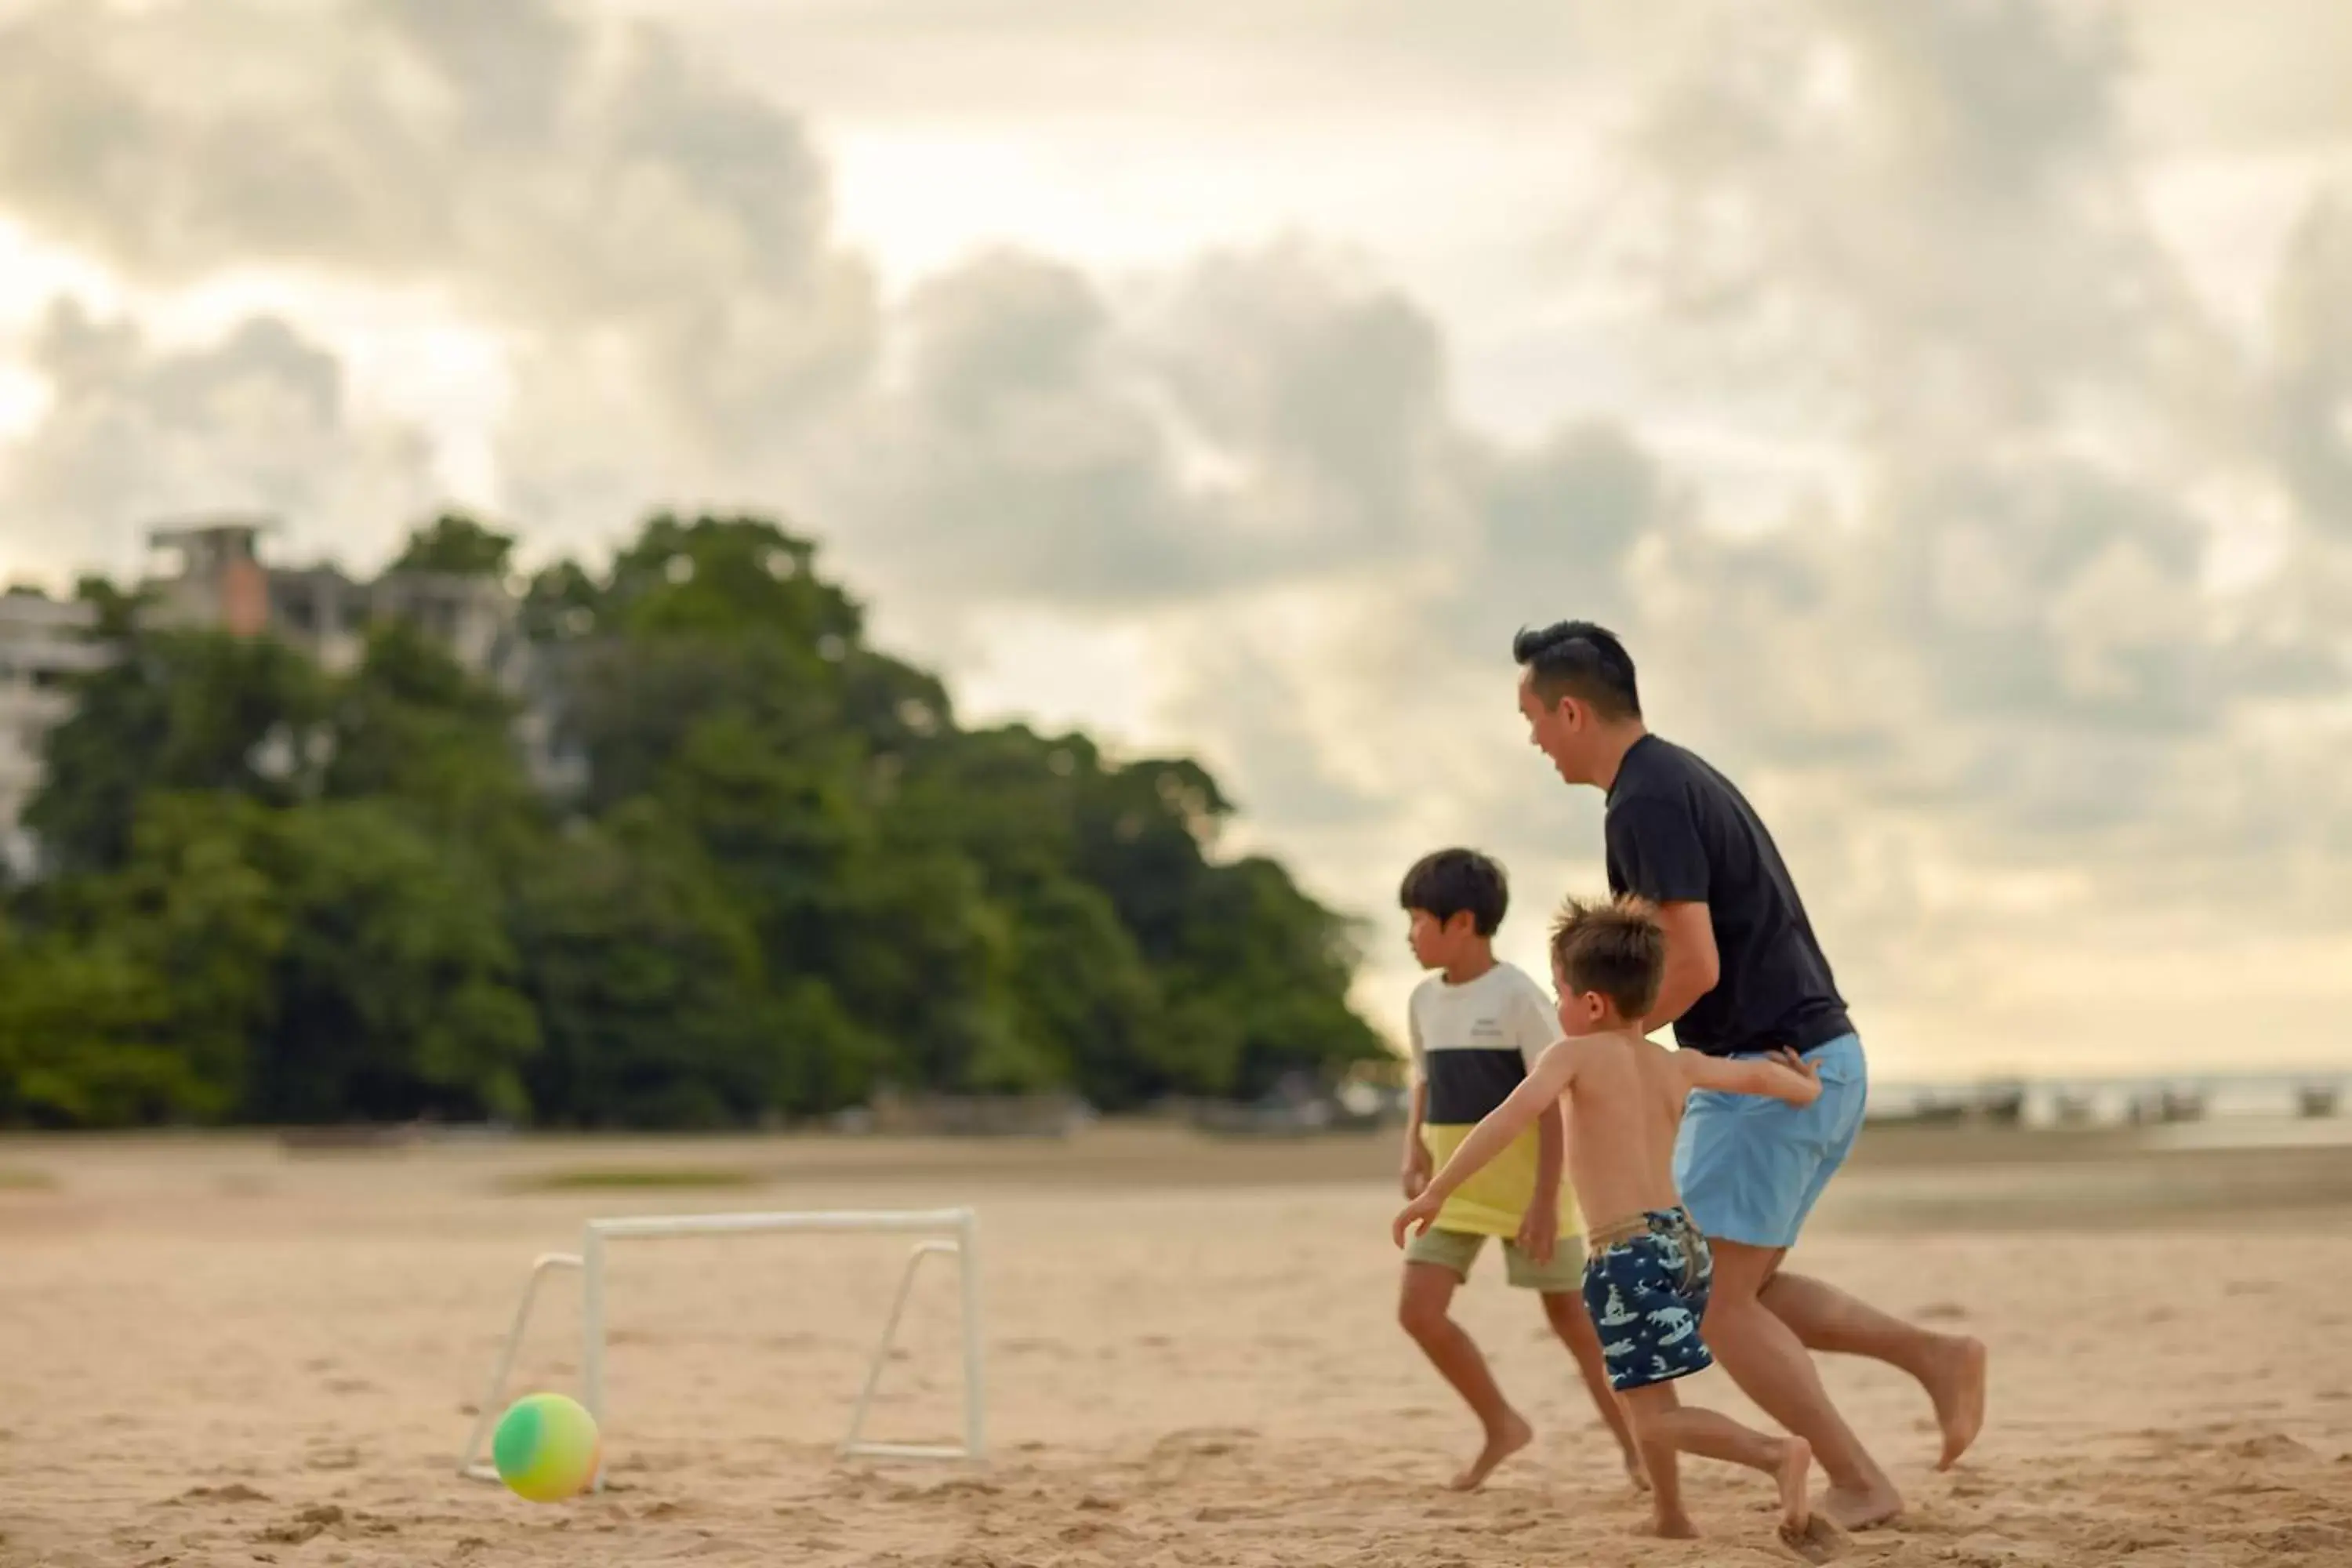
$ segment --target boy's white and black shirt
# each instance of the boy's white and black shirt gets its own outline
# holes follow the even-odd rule
[[[1504,1103],[1559,1034],[1556,1014],[1546,993],[1522,968],[1499,962],[1483,975],[1457,985],[1433,974],[1414,990],[1409,1005],[1409,1038],[1416,1076],[1425,1087],[1423,1137],[1434,1163],[1441,1166],[1480,1120]],[[1532,1130],[1453,1194],[1435,1222],[1438,1228],[1506,1237],[1516,1235],[1533,1193],[1537,1164],[1536,1134]],[[1561,1235],[1574,1235],[1581,1228],[1562,1174]]]

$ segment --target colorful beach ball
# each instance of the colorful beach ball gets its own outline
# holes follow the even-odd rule
[[[602,1445],[595,1419],[577,1402],[561,1394],[541,1393],[520,1398],[501,1417],[492,1441],[492,1462],[504,1483],[520,1497],[537,1502],[561,1501],[584,1493],[596,1479]]]

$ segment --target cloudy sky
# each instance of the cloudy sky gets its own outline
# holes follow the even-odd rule
[[[1545,905],[1598,881],[1598,799],[1562,789],[1524,742],[1507,647],[1518,625],[1584,614],[1618,626],[1641,659],[1653,723],[1735,773],[1780,832],[1885,1075],[2294,1064],[2352,1054],[2352,8],[2329,0],[1952,0],[1946,4],[1331,0],[1141,6],[1068,0],[0,0],[0,574],[61,584],[79,569],[135,570],[146,525],[196,511],[265,510],[285,553],[375,565],[423,509],[449,499],[509,520],[538,556],[599,550],[654,504],[747,506],[790,516],[874,602],[881,637],[946,668],[968,716],[1017,714],[1207,756],[1245,808],[1234,844],[1281,853],[1322,896],[1371,919],[1364,1002],[1388,1021],[1407,987],[1394,880],[1422,849],[1471,841],[1506,858],[1523,900],[1504,948],[1534,966]]]

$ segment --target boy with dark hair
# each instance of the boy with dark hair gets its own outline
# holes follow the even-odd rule
[[[1693,1051],[1670,1052],[1642,1037],[1638,1024],[1654,1003],[1664,969],[1666,939],[1651,909],[1636,900],[1609,904],[1568,903],[1553,928],[1551,956],[1562,1038],[1499,1108],[1486,1117],[1393,1223],[1398,1245],[1424,1233],[1449,1200],[1534,1124],[1568,1113],[1568,1156],[1576,1199],[1591,1213],[1606,1218],[1590,1229],[1581,1298],[1601,1336],[1612,1384],[1622,1398],[1653,1488],[1654,1529],[1663,1537],[1696,1536],[1679,1491],[1677,1456],[1688,1451],[1758,1469],[1774,1478],[1780,1494],[1782,1541],[1813,1561],[1825,1560],[1835,1541],[1834,1529],[1811,1512],[1811,1449],[1801,1437],[1769,1437],[1715,1412],[1681,1405],[1673,1384],[1713,1363],[1700,1332],[1713,1274],[1709,1246],[1682,1206],[1673,1175],[1674,1140],[1685,1100],[1694,1087],[1807,1105],[1822,1092],[1819,1082],[1794,1051],[1735,1062]]]
[[[1532,1429],[1501,1394],[1475,1343],[1449,1315],[1451,1300],[1489,1237],[1501,1237],[1509,1285],[1539,1292],[1548,1320],[1575,1358],[1594,1403],[1618,1441],[1629,1474],[1641,1484],[1640,1463],[1626,1419],[1609,1386],[1600,1341],[1581,1304],[1577,1210],[1562,1191],[1562,1123],[1553,1114],[1499,1151],[1491,1168],[1433,1213],[1434,1224],[1408,1247],[1399,1310],[1402,1324],[1478,1416],[1486,1436],[1480,1454],[1452,1482],[1455,1489],[1476,1489],[1497,1466],[1532,1440]],[[1414,991],[1408,1012],[1413,1075],[1402,1180],[1406,1197],[1414,1198],[1471,1127],[1507,1099],[1557,1036],[1551,1007],[1532,977],[1493,955],[1492,940],[1508,907],[1507,883],[1501,867],[1483,854],[1458,848],[1433,852],[1404,877],[1399,900],[1410,918],[1409,942],[1418,962],[1435,973]]]

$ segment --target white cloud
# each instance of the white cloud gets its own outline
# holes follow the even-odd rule
[[[196,510],[301,520],[298,542],[321,547],[341,542],[333,530],[347,519],[412,515],[428,504],[437,490],[427,444],[413,427],[352,417],[341,363],[291,325],[271,318],[252,318],[215,342],[186,349],[158,348],[131,322],[94,319],[71,303],[55,306],[34,341],[31,366],[47,388],[47,405],[0,468],[0,504],[13,549],[128,574],[142,560],[144,528]]]
[[[1597,880],[1598,802],[1562,789],[1523,743],[1504,648],[1518,625],[1587,614],[1627,634],[1658,724],[1729,767],[1773,821],[1886,1061],[1915,1070],[2052,1053],[2198,1048],[2143,992],[2168,966],[2241,962],[2248,925],[2295,920],[2313,955],[2352,939],[2352,831],[2340,825],[2352,597],[2352,247],[2341,207],[2276,181],[2258,201],[2278,239],[2189,257],[2183,247],[2252,199],[2219,174],[2193,192],[2197,94],[2135,63],[2201,23],[2019,0],[1567,11],[1556,6],[1201,8],[1160,16],[1048,2],[979,13],[914,0],[802,7],[780,97],[745,85],[773,14],[745,6],[614,26],[547,3],[205,1],[140,11],[41,5],[0,34],[0,215],[36,243],[123,279],[137,321],[59,310],[40,326],[27,431],[0,461],[10,529],[122,529],[153,512],[236,503],[395,527],[438,485],[488,486],[543,548],[606,535],[656,500],[780,509],[822,532],[918,651],[992,662],[963,685],[979,707],[1076,718],[1206,752],[1249,814],[1242,837],[1294,858],[1317,888],[1381,920],[1411,858],[1447,840],[1500,851],[1520,889],[1509,951],[1532,963],[1553,892]],[[2210,154],[2324,170],[2332,122],[2312,108],[2265,119],[2217,86]],[[2268,1050],[2329,1049],[2352,983],[2272,969]],[[293,324],[304,289],[398,303],[371,331]],[[844,233],[887,231],[927,212],[921,276],[886,270]],[[790,102],[844,116],[852,194]],[[177,335],[144,325],[210,292],[233,316]],[[2258,310],[2216,300],[2273,264],[2277,286]],[[1354,243],[1346,251],[1281,235],[1286,209]],[[1378,925],[1381,1006],[1409,976]],[[2277,39],[2260,58],[2300,82],[2315,68]],[[938,163],[969,132],[991,156]]]

